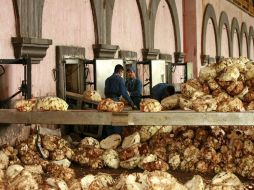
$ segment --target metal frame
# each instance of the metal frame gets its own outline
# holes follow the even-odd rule
[[[188,74],[187,76],[188,71],[186,70],[188,70],[187,63],[172,63],[168,64],[171,66],[169,68],[170,72],[174,73],[174,69],[179,66],[184,66],[184,81],[185,83],[188,79]]]
[[[0,107],[2,107],[6,105],[10,100],[19,94],[20,94],[21,92],[23,97],[24,95],[25,99],[31,99],[32,97],[32,75],[32,67],[31,58],[27,56],[22,58],[16,59],[0,59],[0,64],[8,65],[17,64],[22,64],[24,67],[24,80],[23,80],[18,92],[15,93],[6,99],[1,101],[0,102]],[[1,73],[1,77],[3,74],[5,73]]]
[[[138,66],[138,64],[143,65],[149,65],[149,82],[147,84],[143,84],[143,90],[145,86],[149,84],[150,86],[149,91],[150,89],[150,93],[151,95],[152,87],[152,79],[151,70],[152,72],[151,60],[148,60],[144,61],[138,61],[137,64]],[[150,97],[149,95],[147,96],[143,96],[143,98]]]

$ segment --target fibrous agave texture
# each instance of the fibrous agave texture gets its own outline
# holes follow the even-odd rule
[[[62,190],[68,190],[68,186],[66,182],[62,179],[58,178],[54,178],[50,177],[52,178],[47,178],[46,181],[47,185],[48,185],[52,188],[54,188]]]
[[[109,149],[104,152],[102,157],[105,164],[107,166],[111,168],[117,169],[119,166],[120,162],[118,154],[118,152],[112,149]]]
[[[180,96],[177,94],[164,98],[161,102],[161,105],[163,110],[170,110],[175,109],[179,107]]]
[[[68,109],[68,105],[63,99],[56,97],[45,97],[43,98],[39,98],[37,102],[36,108],[38,109],[36,110],[47,111],[64,111]]]
[[[188,189],[189,190],[204,190],[205,188],[205,183],[202,177],[198,175],[195,175],[192,179],[186,182],[185,185]]]
[[[140,111],[145,112],[158,112],[162,110],[162,106],[161,106],[160,102],[154,99],[148,99],[150,98],[146,99],[145,99],[140,102]]]
[[[232,173],[228,172],[222,172],[218,174],[212,179],[212,182],[210,186],[210,189],[213,190],[225,189],[234,190],[244,190],[244,187],[240,180]]]
[[[80,145],[80,147],[87,147],[85,146],[91,147],[100,148],[100,144],[98,140],[92,137],[85,137],[85,138],[81,140]]]
[[[122,102],[116,102],[111,99],[107,98],[108,99],[101,100],[98,105],[97,108],[97,110],[101,111],[112,112],[122,112],[124,107],[124,103]]]
[[[99,149],[94,147],[80,147],[75,151],[75,155],[73,156],[73,160],[78,163],[82,165],[88,166],[94,169],[98,168],[102,168],[104,165],[103,159],[102,158],[104,151],[103,149]]]
[[[120,135],[118,134],[113,134],[104,139],[100,141],[100,147],[103,149],[116,149],[121,143],[121,139],[122,139]]]
[[[53,163],[49,163],[46,168],[47,173],[49,173],[52,177],[59,178],[63,179],[67,181],[72,179],[75,178],[75,173],[73,169],[64,167]]]
[[[23,112],[29,112],[33,110],[35,106],[37,101],[35,100],[37,99],[32,99],[28,100],[17,100],[15,104],[15,107],[18,111]]]
[[[95,176],[90,174],[85,176],[81,179],[81,183],[82,189],[87,190],[91,190],[106,189],[113,186],[114,182],[114,180],[111,175],[105,174],[100,174]]]
[[[140,138],[141,142],[144,142],[148,140],[159,131],[162,127],[163,126],[141,126],[140,131],[139,129]]]
[[[217,107],[217,102],[215,98],[214,99],[211,95],[208,95],[200,97],[195,100],[193,100],[192,105],[192,109],[198,112],[206,112],[215,111]]]
[[[101,101],[101,96],[97,91],[93,90],[86,90],[85,92],[84,90],[83,96],[85,100],[96,101],[97,102]]]
[[[34,189],[38,189],[38,184],[31,173],[25,170],[22,170],[20,173],[10,180],[9,181],[8,186],[7,184],[7,189],[9,190],[13,190],[17,189],[21,190]]]

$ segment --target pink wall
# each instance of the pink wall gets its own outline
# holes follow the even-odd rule
[[[120,49],[120,50],[124,50],[133,51],[138,53],[138,59],[141,60],[142,58],[141,49],[143,49],[143,41],[142,28],[140,16],[136,0],[116,0],[114,6],[114,10],[112,18],[111,42],[111,44],[115,45],[119,45]]]
[[[176,45],[175,43],[175,39],[173,22],[171,13],[167,3],[165,0],[161,0],[158,9],[155,22],[154,45],[154,49],[159,49],[161,53],[171,54],[172,56],[172,60],[174,63],[174,54]],[[181,44],[182,50],[180,51],[183,51],[183,26],[182,5],[182,1],[180,0],[176,2],[177,9],[178,15],[181,35]],[[177,70],[173,73],[173,77],[172,81],[176,83],[179,82],[180,79],[183,74],[181,69],[175,69]]]
[[[221,42],[221,55],[225,57],[229,57],[229,50],[228,39],[227,30],[225,25],[223,25],[222,33]]]
[[[42,36],[44,38],[53,39],[53,43],[48,50],[45,59],[38,65],[33,65],[33,96],[56,95],[56,85],[53,76],[52,71],[55,67],[56,45],[82,46],[86,48],[86,58],[93,59],[93,53],[92,46],[95,42],[94,26],[91,7],[90,0],[45,0],[43,16],[42,23],[43,21]],[[140,51],[143,47],[143,40],[140,16],[137,5],[136,0],[116,0],[113,15],[111,41],[112,45],[119,45],[122,50],[136,51],[140,60],[142,56]],[[218,23],[221,11],[225,11],[229,18],[230,24],[233,17],[237,17],[240,27],[242,22],[246,22],[248,30],[251,23],[253,23],[254,19],[226,0],[204,0],[196,2],[193,8],[195,12],[193,19],[196,23],[196,32],[194,32],[196,43],[193,43],[194,49],[186,49],[191,54],[188,61],[197,60],[197,70],[200,70],[200,65],[202,25],[203,14],[208,3],[213,4]],[[154,47],[164,53],[174,54],[175,48],[173,26],[170,12],[166,0],[161,0],[156,17],[155,26]],[[1,27],[0,36],[1,43],[0,48],[0,52],[1,58],[13,58],[13,48],[11,44],[11,37],[16,36],[15,31],[15,20],[13,12],[13,8],[12,1],[0,2],[4,8],[0,13],[0,23]],[[6,66],[7,74],[0,79],[0,98],[5,97],[17,91],[23,78],[23,70],[22,66],[17,66]],[[209,21],[207,35],[208,33],[206,49],[208,55],[215,56],[215,39],[211,22]],[[176,0],[178,14],[180,26],[182,52],[183,50],[183,41],[187,40],[183,38],[183,0]],[[222,55],[226,57],[229,53],[228,48],[226,29],[223,29],[222,36]],[[233,51],[235,58],[239,56],[238,44],[236,35],[235,34]],[[246,51],[247,49],[245,41],[243,44],[243,55],[247,55]],[[254,59],[254,51],[252,42],[250,55]],[[146,0],[148,7],[151,0]]]
[[[201,63],[200,57],[201,53],[201,46],[202,26],[203,14],[208,3],[212,4],[216,13],[217,23],[219,23],[220,12],[224,11],[227,13],[229,20],[230,25],[233,18],[234,17],[236,17],[239,23],[239,27],[241,27],[241,22],[246,22],[247,28],[248,30],[250,26],[250,24],[254,23],[254,17],[249,16],[249,15],[234,5],[230,2],[226,0],[202,0],[202,3],[199,1],[196,2],[197,12],[197,23],[198,35],[197,44],[199,44],[199,48],[197,50],[198,62],[197,66],[199,70],[200,69]],[[208,45],[207,48],[207,52],[213,52],[214,47],[212,45]],[[239,56],[238,49],[238,47],[234,47],[234,56]],[[234,42],[234,45],[236,45],[236,42]],[[238,39],[234,39],[235,41]],[[247,53],[243,53],[246,54],[247,56]]]
[[[175,51],[175,42],[174,29],[173,25],[172,18],[169,8],[165,0],[161,0],[158,9],[155,22],[155,31],[154,36],[155,34],[154,41],[154,48],[156,49],[160,49],[161,53],[165,53],[173,55]],[[167,19],[164,18],[169,18]]]
[[[42,23],[43,21],[42,37],[44,38],[53,39],[53,45],[48,49],[47,54],[43,61],[38,66],[34,67],[34,69],[38,75],[33,77],[33,94],[36,96],[55,95],[56,91],[56,85],[53,76],[52,71],[55,67],[56,51],[56,46],[62,45],[71,46],[81,46],[86,48],[86,58],[91,59],[93,58],[93,54],[92,45],[95,43],[94,26],[91,7],[90,0],[53,0],[45,0],[45,2]],[[42,75],[38,73],[44,73]]]
[[[242,40],[242,56],[248,57],[246,56],[248,56],[247,53],[247,39],[245,34]]]
[[[13,6],[13,5],[12,1],[0,1],[0,7],[4,7],[0,12],[0,42],[1,40],[0,49],[0,58],[3,59],[7,59],[14,58],[14,54],[13,49],[11,42],[11,37],[16,37],[15,20]],[[5,65],[5,67],[6,73],[0,79],[0,99],[6,98],[7,97],[11,94],[13,94],[18,91],[18,88],[21,83],[21,81],[23,78],[23,74],[19,72],[24,68],[22,66],[14,65]]]
[[[146,0],[147,10],[149,7],[149,3],[150,5],[151,0]]]
[[[238,52],[240,51],[239,48],[238,42],[239,43],[236,31],[234,32],[233,41],[233,57],[239,57],[240,53]]]
[[[208,55],[212,57],[215,57],[216,55],[216,42],[214,30],[214,26],[211,19],[209,19],[207,28],[206,43],[206,55]]]

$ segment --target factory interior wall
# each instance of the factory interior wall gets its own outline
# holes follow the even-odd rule
[[[42,38],[53,40],[53,44],[48,48],[47,53],[43,60],[37,65],[33,65],[32,70],[32,95],[36,97],[56,94],[56,85],[53,72],[56,66],[56,46],[81,46],[86,48],[86,59],[93,59],[93,44],[99,43],[99,41],[96,42],[96,31],[92,9],[90,0],[80,1],[82,0],[75,0],[71,1],[67,0],[44,0],[42,20]],[[124,50],[133,51],[138,54],[137,58],[142,61],[142,55],[141,51],[144,47],[144,39],[141,21],[142,18],[139,11],[137,1],[133,0],[126,1],[119,0],[114,3],[112,19],[111,34],[111,45],[119,45],[119,50]],[[155,45],[147,48],[158,48],[161,52],[173,55],[176,49],[174,32],[171,13],[168,5],[165,0],[159,3],[157,13],[155,16],[155,24],[154,35],[150,40],[154,42],[145,42],[147,44],[151,43]],[[12,25],[5,23],[7,19],[1,23],[8,32],[2,33],[3,43],[0,45],[6,49],[1,52],[3,58],[14,58],[11,41],[11,37],[15,37],[15,18],[12,3],[7,3],[5,11],[0,13],[4,16],[0,18],[8,17]],[[7,81],[0,88],[3,92],[0,96],[1,99],[10,95],[17,91],[23,78],[23,67],[15,65],[13,66],[7,66],[5,75],[0,82]],[[177,0],[176,4],[179,21],[179,26],[181,34],[179,39],[182,39],[182,2]],[[148,10],[150,5],[146,4]],[[167,21],[165,26],[165,17]],[[15,98],[21,98],[20,95]]]
[[[221,56],[226,57],[230,57],[229,54],[229,39],[228,37],[226,25],[224,24],[222,29],[221,44]]]
[[[206,54],[211,55],[209,56],[215,57],[216,55],[216,39],[214,30],[214,26],[212,21],[210,18],[208,21],[207,31],[206,40],[207,44],[206,42]]]
[[[137,53],[137,58],[138,60],[142,60],[142,54],[141,49],[143,49],[143,43],[142,26],[138,6],[135,0],[128,0],[130,1],[122,0],[116,0],[114,6],[112,19],[111,36],[111,44],[113,45],[117,45],[119,46],[119,50],[128,51],[132,51]]]
[[[75,0],[71,1],[67,0],[45,0],[43,8],[42,25],[42,38],[52,39],[53,43],[49,48],[45,57],[39,65],[33,65],[32,81],[33,96],[56,95],[56,85],[54,79],[52,70],[55,68],[56,46],[62,45],[71,46],[81,46],[86,48],[86,59],[94,59],[93,48],[93,44],[100,43],[98,35],[98,27],[94,22],[95,19],[93,13],[91,0]],[[160,53],[170,54],[173,55],[176,50],[175,36],[172,15],[168,5],[169,0],[143,1],[130,0],[128,1],[121,0],[115,1],[111,0],[113,7],[113,11],[110,38],[110,44],[119,46],[119,50],[125,50],[137,52],[138,59],[142,59],[142,48],[160,49]],[[190,36],[184,35],[183,24],[186,20],[182,11],[187,9],[182,6],[187,0],[175,1],[176,5],[179,24],[180,36],[180,51],[186,50],[186,61],[194,62],[194,66],[197,72],[201,68],[202,43],[202,31],[203,17],[208,3],[212,6],[216,16],[217,28],[219,25],[220,16],[223,11],[227,14],[230,27],[234,16],[238,23],[240,32],[244,22],[246,24],[248,44],[245,39],[245,33],[240,41],[241,47],[238,46],[238,36],[235,34],[232,39],[227,39],[225,25],[222,30],[221,43],[221,48],[220,55],[227,57],[228,53],[232,56],[243,55],[247,55],[251,58],[254,58],[253,42],[253,38],[248,36],[253,18],[243,11],[228,1],[214,0],[209,0],[195,1],[192,12],[195,11],[193,18],[188,22],[194,23],[196,32],[193,33],[193,40],[189,46],[193,45],[194,49],[183,48],[186,42],[186,37],[190,38],[192,30],[188,30]],[[0,37],[2,42],[0,46],[1,50],[0,52],[1,58],[14,58],[13,49],[10,38],[16,36],[14,11],[12,2],[4,2],[5,10],[0,12],[2,29],[0,33]],[[23,70],[22,66],[6,66],[6,74],[0,78],[1,99],[10,95],[17,91],[23,78]],[[154,32],[151,38],[152,42],[148,42],[150,38],[146,39],[144,34],[151,29],[144,30],[144,22],[137,2],[145,2],[146,8],[151,9],[150,3],[157,2],[158,8],[155,15],[154,28]],[[218,56],[216,52],[215,34],[206,35],[206,53],[212,57]],[[213,31],[211,21],[208,21],[207,34]],[[230,53],[227,41],[231,40],[233,46]]]
[[[9,59],[14,58],[14,54],[13,49],[11,42],[11,37],[16,36],[15,22],[15,18],[14,13],[12,1],[0,1],[0,7],[4,7],[0,12],[0,26],[1,30],[0,33],[0,57],[3,59]],[[5,68],[6,72],[5,75],[1,76],[0,81],[0,98],[2,99],[7,97],[12,94],[13,94],[18,91],[18,88],[21,83],[23,75],[23,73],[22,75],[23,70],[22,66],[6,65]]]
[[[93,51],[92,46],[95,42],[94,25],[91,6],[90,0],[75,0],[71,1],[67,0],[45,0],[44,8],[43,12],[42,29],[42,36],[45,38],[53,39],[53,43],[47,51],[47,54],[43,61],[35,68],[37,73],[36,78],[33,78],[33,92],[34,96],[56,95],[56,86],[55,81],[53,75],[53,70],[56,66],[56,46],[80,46],[85,47],[86,51],[86,59],[93,59]],[[42,75],[38,73],[44,73]]]
[[[166,0],[161,0],[159,4],[158,9],[156,16],[155,22],[154,43],[154,48],[160,50],[160,53],[172,55],[172,62],[175,62],[174,57],[174,52],[176,52],[175,36],[174,31],[174,27],[172,17],[168,4],[167,4]],[[182,6],[182,0],[180,0],[176,2],[177,11],[179,20],[179,24],[181,33],[180,38],[183,39],[183,25]],[[182,78],[183,74],[182,69],[177,68],[173,74],[172,72],[172,81],[176,83],[180,83],[180,78]],[[181,47],[183,47],[183,40],[181,42]]]
[[[197,49],[197,57],[198,55],[197,67],[200,68],[201,66],[201,60],[198,56],[207,55],[216,58],[213,56],[222,56],[227,57],[229,51],[230,58],[231,57],[248,56],[249,58],[253,58],[253,38],[249,36],[250,31],[253,26],[254,17],[251,16],[245,12],[240,9],[229,1],[213,0],[202,0],[202,4],[200,1],[196,2],[197,12],[197,28],[198,32],[197,39],[197,44],[201,44]],[[216,25],[218,32],[217,37],[219,42],[221,40],[221,48],[216,42],[215,45],[211,32],[210,25],[212,24],[209,19],[206,36],[202,36],[203,19],[206,9],[209,4],[210,6],[215,13]],[[220,18],[223,11],[228,18],[230,34],[231,30],[233,24],[235,29],[235,27],[239,26],[239,31],[233,29],[233,35],[229,37],[231,41],[232,45],[231,54],[229,47],[227,43],[226,34],[226,29],[224,25],[222,28],[222,35],[219,34],[219,28]],[[202,52],[202,45],[203,39],[201,38],[206,38],[205,52]],[[214,55],[215,48],[214,45],[221,49]],[[239,39],[237,38],[239,34]]]

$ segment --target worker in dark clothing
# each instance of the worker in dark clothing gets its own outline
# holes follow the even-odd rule
[[[136,71],[134,67],[131,67],[127,69],[127,79],[125,84],[126,84],[127,89],[130,94],[130,96],[136,107],[139,109],[139,105],[141,101],[142,93],[142,82],[138,79],[136,77]]]
[[[161,102],[161,100],[169,96],[174,94],[175,93],[175,89],[174,86],[171,85],[166,83],[160,83],[158,84],[153,87],[152,88],[151,94],[151,98],[155,99]]]
[[[134,107],[134,104],[129,95],[126,88],[124,78],[123,80],[123,75],[124,69],[122,65],[119,64],[115,66],[115,69],[113,75],[112,75],[106,79],[105,83],[105,87],[104,91],[105,95],[106,98],[110,98],[115,101],[119,101],[121,96],[126,100],[131,107]]]
[[[106,79],[105,83],[105,87],[104,91],[105,95],[106,98],[110,98],[115,101],[119,101],[121,96],[125,99],[132,108],[136,107],[135,106],[128,93],[126,88],[124,79],[123,78],[124,69],[122,65],[119,64],[115,66],[114,72],[111,76]],[[106,126],[105,125],[103,133],[103,137],[105,137],[116,133],[121,135],[123,130],[122,131],[122,127]]]

